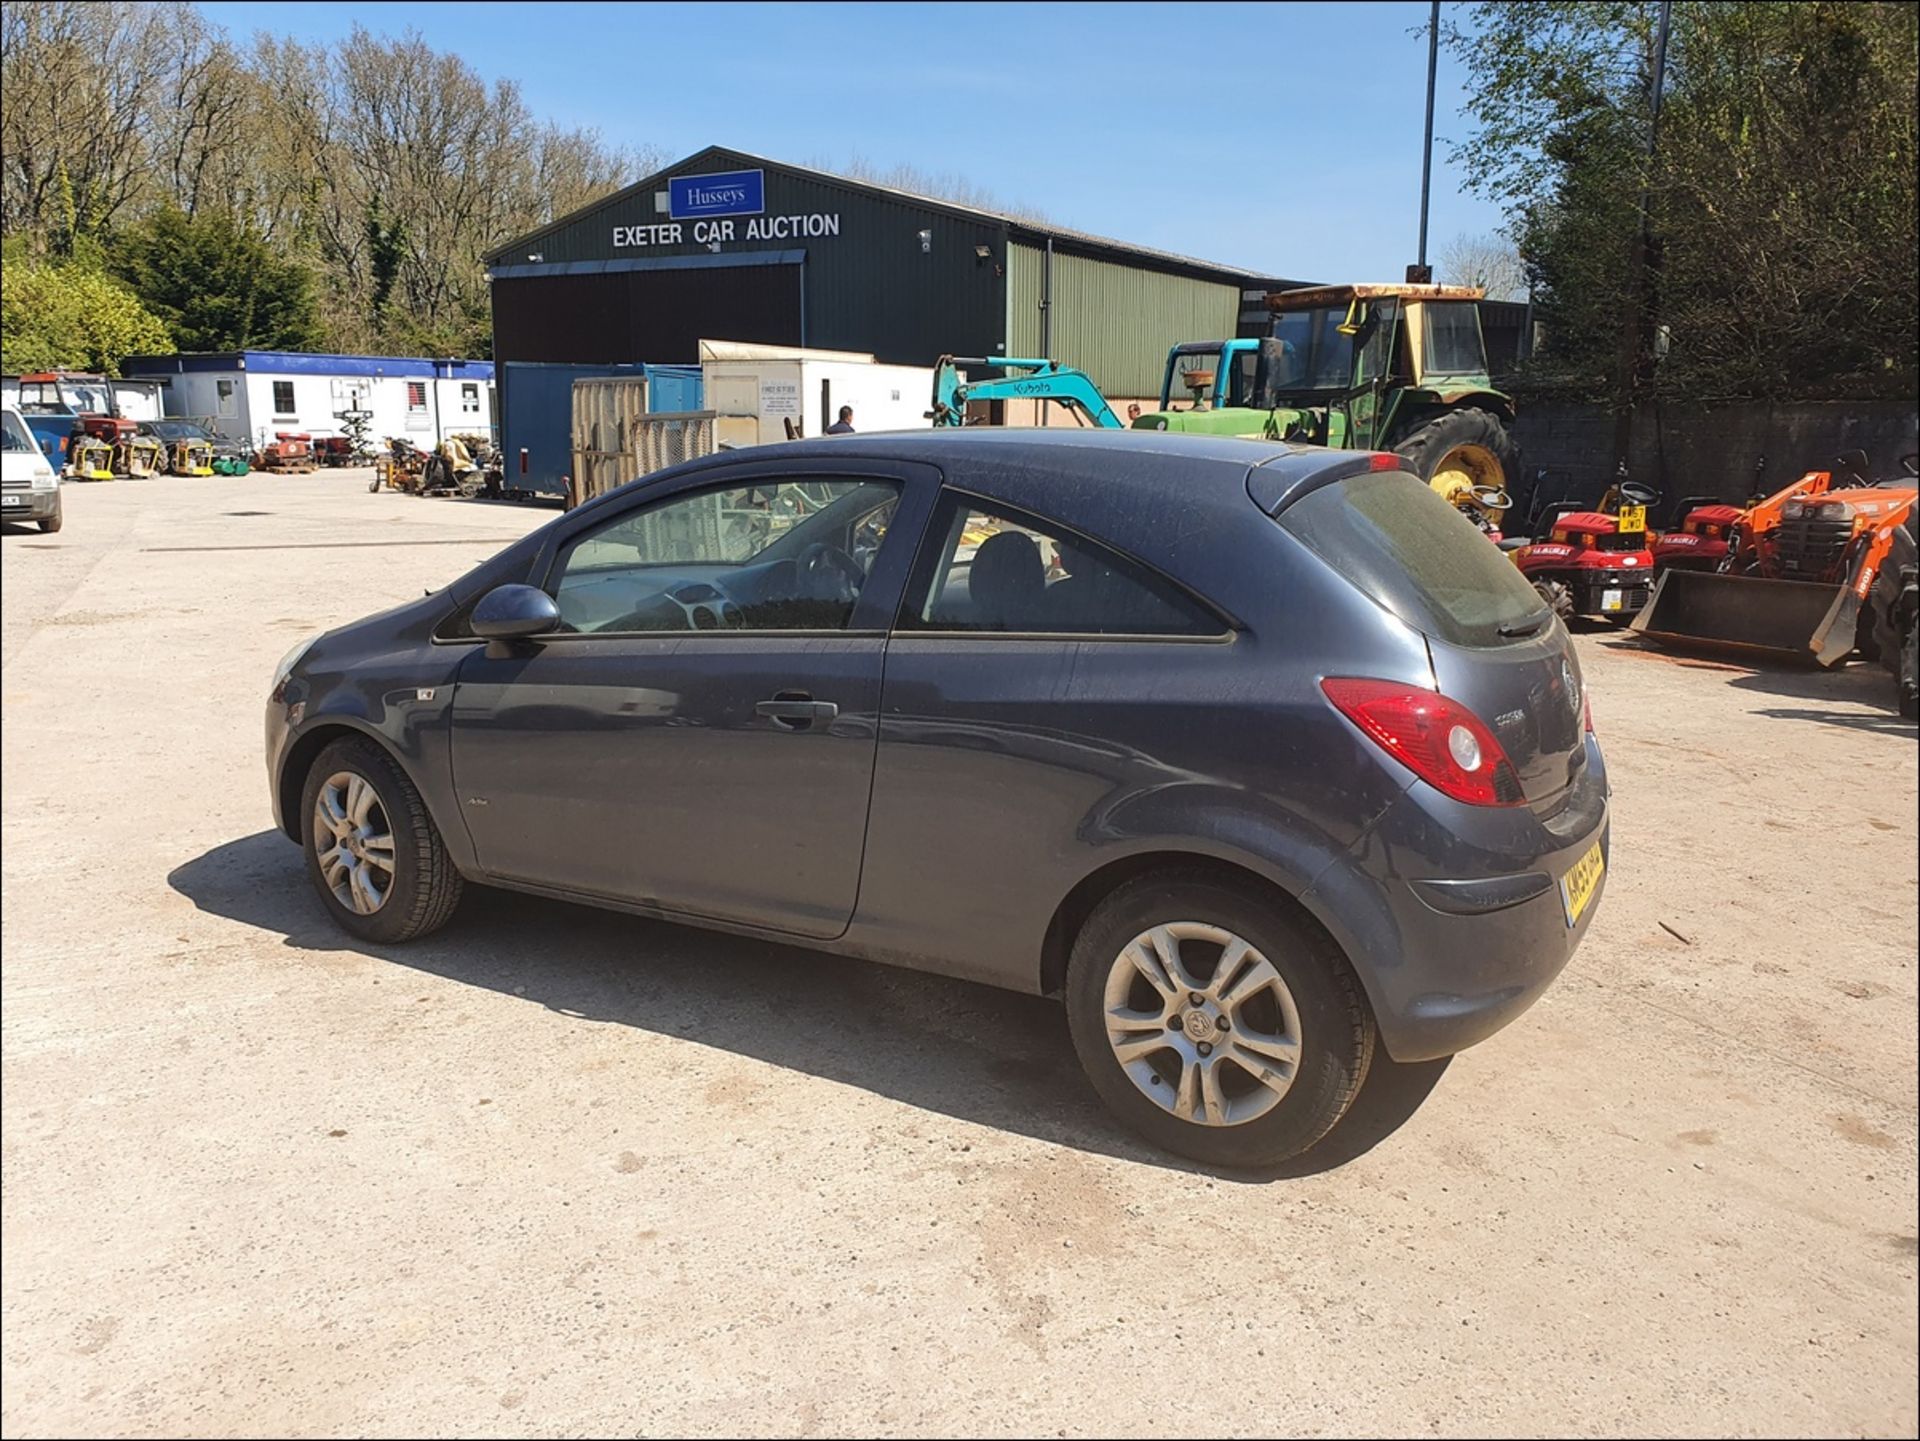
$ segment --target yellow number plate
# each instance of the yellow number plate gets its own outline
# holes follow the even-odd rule
[[[1618,530],[1622,533],[1643,533],[1646,529],[1646,506],[1627,505],[1621,507],[1618,519]]]
[[[1605,863],[1600,843],[1596,842],[1561,878],[1560,890],[1568,926],[1573,928],[1597,891],[1604,875]]]

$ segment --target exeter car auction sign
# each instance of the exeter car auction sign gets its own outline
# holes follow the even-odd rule
[[[766,216],[764,171],[750,170],[669,178],[666,209],[673,220],[661,223],[612,226],[612,242],[615,249],[694,244],[714,247],[723,242],[838,237],[841,217],[838,212]]]

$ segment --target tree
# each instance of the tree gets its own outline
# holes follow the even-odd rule
[[[1676,2],[1658,146],[1649,154],[1655,4],[1634,0],[1543,0],[1529,5],[1478,4],[1448,38],[1468,66],[1472,137],[1455,148],[1473,187],[1505,205],[1548,337],[1536,377],[1621,403],[1632,394],[1619,370],[1620,341],[1635,299],[1627,293],[1629,248],[1644,222],[1652,235],[1654,320],[1671,334],[1671,350],[1652,376],[1653,394],[1699,398],[1912,397],[1920,335],[1916,290],[1916,90],[1920,85],[1920,31],[1912,4]]]
[[[56,265],[9,255],[0,273],[0,367],[10,374],[47,369],[72,369],[117,374],[120,360],[130,354],[164,354],[174,350],[165,327],[127,288],[95,270],[76,264]]]
[[[303,266],[280,256],[263,240],[226,215],[191,217],[171,206],[155,211],[115,237],[112,252],[114,269],[165,323],[179,348],[190,351],[313,348],[321,338],[308,274]]]
[[[1438,279],[1444,283],[1470,285],[1482,288],[1491,300],[1519,300],[1525,297],[1527,289],[1525,269],[1517,249],[1510,241],[1496,236],[1473,236],[1462,233],[1441,246],[1438,255]]]
[[[243,49],[192,5],[121,0],[35,0],[0,6],[0,229],[14,255],[109,264],[141,286],[156,284],[152,307],[195,336],[184,344],[294,341],[346,350],[484,354],[490,339],[489,294],[481,257],[490,246],[581,207],[664,161],[658,150],[608,145],[594,130],[561,127],[534,116],[514,82],[489,83],[456,55],[435,51],[416,33],[384,38],[359,28],[332,46],[261,34]],[[176,282],[190,255],[219,272],[223,288],[202,304]],[[247,286],[231,263],[254,240],[276,264],[264,286]],[[299,273],[308,276],[317,326],[302,325],[290,288]]]
[[[123,0],[48,0],[0,7],[0,89],[7,95],[0,117],[0,220],[9,236],[24,228],[34,233],[41,249],[63,257],[72,254],[75,240],[99,235],[133,203],[145,180],[152,123],[149,98],[160,90],[171,59],[165,32],[182,5],[139,5]]]

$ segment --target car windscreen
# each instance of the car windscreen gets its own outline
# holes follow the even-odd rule
[[[12,411],[0,412],[4,419],[4,451],[11,453],[30,453],[38,450],[25,422]]]
[[[1489,647],[1504,642],[1503,629],[1534,631],[1543,618],[1544,603],[1508,557],[1454,507],[1422,482],[1405,473],[1375,472],[1338,481],[1307,493],[1280,514],[1279,523],[1355,586],[1407,623],[1450,644]]]

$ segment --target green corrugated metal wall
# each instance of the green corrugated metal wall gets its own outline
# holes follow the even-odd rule
[[[1236,335],[1241,294],[1238,287],[1138,269],[1056,252],[1052,260],[1051,358],[1087,371],[1104,394],[1114,397],[1158,397],[1167,348],[1182,341],[1231,337]],[[1009,246],[1008,289],[1009,318],[1008,355],[1040,357],[1042,300],[1044,251],[1018,243]]]

